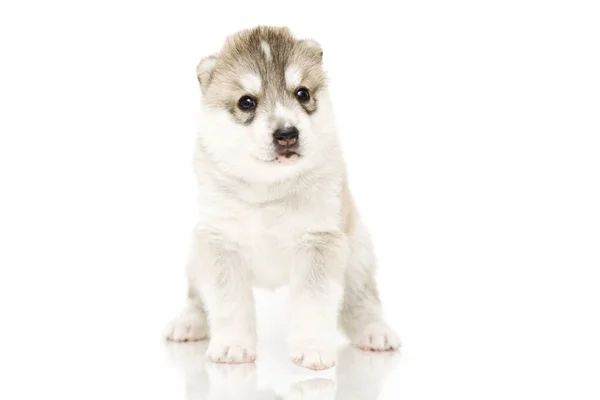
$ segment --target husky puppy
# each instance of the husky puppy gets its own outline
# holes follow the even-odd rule
[[[338,139],[322,61],[323,50],[315,40],[297,40],[287,28],[258,27],[230,35],[219,53],[202,59],[197,69],[202,98],[194,162],[199,188],[200,220],[194,230],[187,272],[189,280],[188,307],[167,329],[166,338],[175,341],[192,341],[210,338],[206,357],[213,362],[242,363],[255,361],[257,344],[253,286],[273,288],[289,283],[291,297],[289,348],[292,361],[302,367],[318,370],[330,368],[335,364],[335,338],[338,324],[353,344],[364,350],[381,351],[398,349],[399,339],[383,320],[375,279],[376,261],[369,236],[359,217],[348,189],[344,163]]]

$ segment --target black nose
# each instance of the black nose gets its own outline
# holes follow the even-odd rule
[[[289,127],[285,128],[280,128],[274,131],[273,136],[276,143],[282,146],[292,146],[298,142],[299,132],[296,127]]]

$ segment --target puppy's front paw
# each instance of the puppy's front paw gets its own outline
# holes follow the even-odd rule
[[[213,362],[218,363],[238,364],[245,363],[253,363],[256,359],[256,353],[255,346],[247,344],[235,343],[219,343],[212,340],[209,345],[206,355],[207,359]]]
[[[366,326],[353,342],[358,347],[363,350],[370,351],[392,351],[398,349],[401,344],[399,339],[395,332],[382,323],[374,323]]]
[[[167,340],[179,342],[196,341],[207,339],[209,333],[207,324],[204,315],[198,312],[186,311],[180,316],[169,323],[164,332],[164,336]]]
[[[317,371],[324,370],[331,368],[335,365],[335,352],[333,348],[329,348],[326,346],[315,346],[293,345],[291,348],[291,358],[294,363],[301,367]]]

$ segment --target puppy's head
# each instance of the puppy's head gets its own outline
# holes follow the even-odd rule
[[[313,167],[325,158],[336,142],[331,107],[326,85],[326,77],[322,67],[322,49],[314,40],[296,40],[287,28],[260,27],[239,32],[229,37],[218,54],[204,58],[197,67],[197,74],[203,96],[199,135],[201,145],[222,168],[243,179],[254,180],[277,180]]]

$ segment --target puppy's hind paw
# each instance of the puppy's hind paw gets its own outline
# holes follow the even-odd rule
[[[207,339],[209,335],[208,326],[204,317],[201,313],[197,312],[186,311],[179,317],[170,322],[165,329],[163,336],[168,340],[178,342],[197,341]]]
[[[383,323],[374,323],[366,326],[353,342],[354,345],[363,350],[368,351],[392,351],[396,350],[402,345],[396,333]]]

